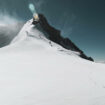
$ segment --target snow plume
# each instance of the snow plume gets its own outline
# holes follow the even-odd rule
[[[22,27],[23,25],[22,19],[21,21],[16,15],[15,13],[12,17],[9,13],[8,15],[8,12],[0,12],[0,47],[3,47],[9,44],[18,33]]]
[[[47,1],[41,0],[36,0],[29,2],[29,8],[32,13],[32,14],[38,12],[36,11],[40,12],[43,12],[42,8],[44,4],[46,4]]]
[[[72,33],[73,29],[73,25],[76,21],[76,16],[73,14],[72,13],[70,17],[68,14],[69,13],[66,13],[62,14],[62,17],[59,21],[59,26],[61,27],[60,30],[62,30],[62,35],[64,35],[64,37],[69,37]]]
[[[32,13],[32,14],[36,13],[35,7],[31,2],[29,5],[29,8]]]

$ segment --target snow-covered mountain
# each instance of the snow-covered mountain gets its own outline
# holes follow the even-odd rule
[[[41,29],[37,23],[37,25],[33,25],[31,20],[29,20],[24,26],[19,33],[11,43],[11,44],[7,46],[0,49],[0,105],[104,105],[105,103],[105,65],[89,61],[89,60],[82,59],[80,56],[80,52],[72,51],[73,50],[68,50],[61,46],[61,45],[54,42],[45,37],[46,32]]]

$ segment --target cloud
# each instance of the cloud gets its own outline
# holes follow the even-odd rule
[[[13,13],[11,16],[7,11],[0,11],[0,47],[3,47],[9,44],[18,33],[22,27],[24,23],[16,14],[17,13]]]
[[[22,21],[23,20],[19,18],[16,13],[12,13],[12,15],[11,15],[6,11],[0,11],[0,24],[14,24]]]

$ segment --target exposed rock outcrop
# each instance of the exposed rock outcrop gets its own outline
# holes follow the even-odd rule
[[[93,61],[94,61],[93,58],[86,56],[83,51],[78,48],[69,38],[65,38],[61,36],[61,31],[60,31],[56,29],[50,25],[49,24],[47,20],[44,16],[45,15],[39,14],[40,21],[39,21],[38,25],[39,23],[41,27],[47,34],[46,37],[52,41],[56,43],[69,50],[75,51],[80,53],[80,57],[81,57],[88,60]],[[36,22],[33,22],[33,24],[37,24]]]

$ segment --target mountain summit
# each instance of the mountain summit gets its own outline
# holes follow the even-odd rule
[[[38,18],[39,18],[36,22],[35,18],[34,18],[25,24],[23,28],[20,32],[12,42],[13,43],[15,41],[20,39],[21,40],[26,37],[29,36],[33,37],[37,37],[41,38],[42,37],[47,40],[50,44],[52,46],[53,46],[52,44],[54,43],[58,46],[62,46],[60,47],[66,51],[71,52],[72,50],[74,54],[78,55],[78,56],[87,60],[94,61],[93,58],[86,56],[83,51],[78,48],[69,38],[64,38],[61,36],[61,32],[50,25],[49,24],[47,21],[47,20],[44,15],[40,14],[39,13]],[[77,53],[79,54],[76,54]]]
[[[35,27],[43,30],[40,31],[42,31],[46,34],[43,35],[47,36],[45,37],[52,41],[60,45],[66,49],[78,52],[81,54],[79,56],[85,59],[92,61],[94,61],[93,58],[86,56],[83,51],[78,48],[69,38],[63,38],[61,35],[61,31],[58,30],[53,27],[49,24],[47,20],[43,14],[39,14],[39,19],[40,17],[39,22],[33,22],[33,24],[37,26]]]

